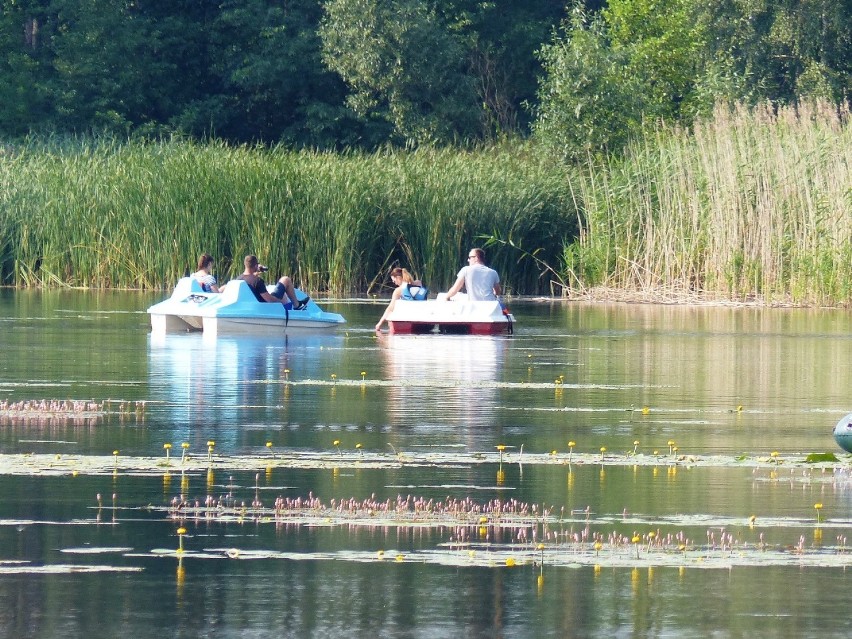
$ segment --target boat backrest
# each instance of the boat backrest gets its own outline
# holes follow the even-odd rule
[[[184,298],[190,295],[204,293],[201,285],[195,278],[189,277],[182,277],[177,283],[173,293],[173,297]]]
[[[257,300],[245,280],[235,279],[229,281],[225,287],[222,295],[224,295],[223,302],[252,302],[257,303]]]

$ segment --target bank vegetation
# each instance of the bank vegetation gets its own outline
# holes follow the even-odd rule
[[[844,305],[852,300],[852,142],[848,108],[813,100],[786,108],[723,106],[688,129],[662,125],[632,140],[620,156],[589,156],[587,163],[567,164],[530,142],[506,143],[473,151],[424,148],[375,152],[327,153],[173,140],[165,142],[117,142],[106,139],[35,139],[6,147],[0,156],[0,261],[3,285],[168,288],[206,251],[215,255],[220,280],[239,274],[243,254],[256,253],[278,273],[289,273],[307,290],[338,295],[384,294],[388,269],[399,263],[413,270],[436,290],[450,285],[469,246],[484,245],[511,293],[659,301],[754,301],[767,304]]]

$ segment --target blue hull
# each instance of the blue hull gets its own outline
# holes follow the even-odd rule
[[[852,412],[841,419],[836,425],[833,433],[835,440],[840,447],[846,451],[852,453]]]
[[[196,280],[186,277],[179,281],[171,297],[149,308],[153,330],[159,332],[179,332],[191,330],[200,330],[216,334],[232,333],[264,335],[300,330],[321,331],[333,329],[346,322],[340,314],[323,311],[312,299],[302,310],[286,310],[282,304],[258,301],[245,282],[241,280],[231,280],[221,293],[204,293]],[[300,299],[306,295],[296,289]]]

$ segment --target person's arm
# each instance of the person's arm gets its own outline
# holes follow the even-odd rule
[[[502,293],[502,288],[499,282],[498,282],[494,285],[493,289],[495,296],[499,297]]]
[[[455,282],[446,295],[446,300],[450,301],[454,295],[458,293],[461,290],[465,283],[464,275],[460,275]]]
[[[375,330],[377,331],[381,330],[382,326],[388,317],[392,312],[394,308],[396,300],[400,298],[402,293],[402,287],[397,287],[394,291],[390,302],[386,308],[381,318],[377,324],[376,323]]]

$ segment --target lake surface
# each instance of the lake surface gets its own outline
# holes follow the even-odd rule
[[[852,501],[849,458],[833,441],[832,428],[852,407],[852,314],[846,311],[514,302],[517,329],[513,337],[377,336],[372,329],[385,304],[363,300],[319,303],[349,320],[336,335],[260,339],[151,334],[145,309],[163,296],[140,293],[0,290],[0,401],[84,401],[99,407],[89,416],[0,413],[0,454],[11,459],[53,455],[58,469],[71,458],[114,458],[116,468],[0,475],[0,636],[266,637],[353,636],[392,637],[832,637],[849,636]],[[523,510],[515,524],[456,525],[444,514],[394,520],[381,506],[398,500],[482,508],[497,503]],[[339,504],[312,520],[242,515],[238,504],[271,506],[278,497]],[[323,454],[325,461],[302,467],[272,464],[262,472],[228,464],[232,460],[263,457],[297,459]],[[122,459],[164,456],[169,443],[171,464],[153,472],[130,472]],[[828,450],[842,459],[840,469],[810,468],[787,461]],[[179,472],[183,442],[194,459],[212,458],[205,471]],[[193,516],[170,505],[206,504],[209,496],[218,507]],[[367,523],[341,505],[370,502]],[[711,464],[690,463],[690,457],[717,459]]]

